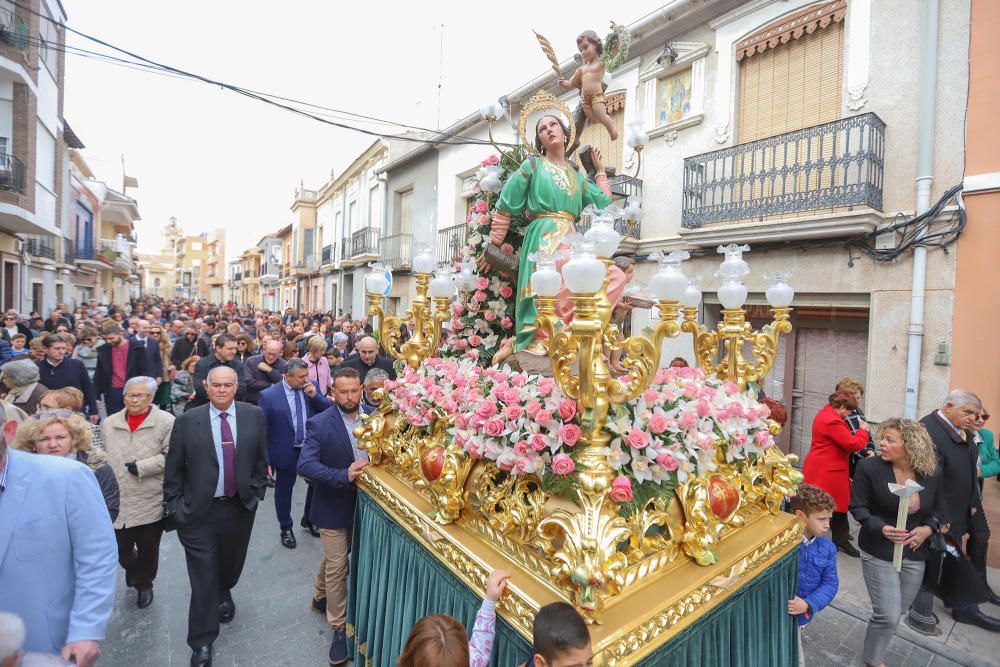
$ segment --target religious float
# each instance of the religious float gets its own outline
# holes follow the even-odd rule
[[[382,312],[387,267],[374,266],[365,283],[382,344],[399,362],[399,379],[387,383],[381,405],[356,433],[372,464],[361,475],[351,561],[348,627],[357,665],[393,666],[412,625],[427,613],[450,613],[470,628],[491,570],[503,568],[514,574],[500,602],[492,665],[512,667],[529,658],[532,620],[538,608],[555,601],[571,602],[590,624],[596,665],[798,665],[795,622],[787,613],[787,601],[794,597],[800,525],[779,507],[801,479],[790,457],[774,446],[779,428],[756,398],[755,383],[770,370],[781,334],[790,332],[792,290],[779,275],[767,292],[775,321],[756,332],[745,319],[745,246],[720,247],[722,321],[711,331],[696,320],[702,293],[680,270],[685,252],[665,256],[651,283],[659,318],[651,329],[624,339],[611,317],[621,294],[621,273],[611,260],[620,241],[598,152],[592,181],[571,167],[566,158],[578,132],[568,107],[542,91],[523,107],[519,122],[520,146],[483,161],[463,262],[435,270],[434,254],[425,249],[413,259],[417,293],[404,318]],[[664,339],[692,335],[697,368],[660,368]],[[582,237],[573,232],[586,205],[590,227]],[[629,144],[641,150],[641,130],[634,128]],[[502,109],[490,108],[483,111],[491,126]]]

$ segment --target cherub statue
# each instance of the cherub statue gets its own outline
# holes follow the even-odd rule
[[[606,69],[602,58],[604,45],[595,31],[586,30],[577,37],[577,46],[582,58],[582,63],[570,80],[559,77],[559,85],[565,89],[580,89],[584,112],[588,121],[601,123],[607,130],[612,141],[618,140],[618,134],[614,123],[608,114],[603,85]]]

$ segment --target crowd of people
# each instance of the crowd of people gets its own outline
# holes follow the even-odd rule
[[[96,662],[115,599],[118,563],[139,610],[152,606],[163,532],[175,531],[184,550],[191,587],[187,637],[193,667],[210,666],[220,628],[238,613],[233,591],[241,577],[257,508],[271,486],[282,547],[297,548],[291,494],[300,477],[308,486],[300,528],[323,544],[311,605],[331,625],[330,665],[348,662],[346,623],[348,563],[356,497],[355,482],[369,461],[353,435],[364,414],[376,409],[376,393],[396,372],[365,318],[213,307],[187,301],[137,301],[121,309],[90,304],[71,311],[61,305],[46,318],[5,313],[0,338],[0,666],[42,664],[61,659],[85,667]],[[866,665],[880,666],[901,615],[929,616],[933,594],[943,595],[956,620],[999,631],[1000,621],[982,612],[978,604],[1000,602],[985,580],[989,531],[980,497],[984,478],[1000,475],[1000,464],[982,403],[972,392],[954,390],[921,422],[888,418],[872,430],[858,406],[865,388],[856,380],[844,379],[813,422],[811,446],[803,467],[805,482],[788,505],[803,525],[796,594],[786,611],[803,627],[834,598],[838,590],[837,551],[859,558],[874,610],[863,646]],[[415,623],[398,662],[405,667],[488,665],[496,625],[495,606],[511,575],[494,571],[470,637],[457,619],[436,614]],[[533,651],[525,666],[588,665],[593,656],[586,625],[570,604],[544,606],[534,621]],[[955,591],[940,586],[947,547],[970,562],[977,581]],[[896,525],[900,499],[888,489],[911,479],[921,488],[909,497],[905,528]],[[788,417],[780,403],[765,398],[778,422]],[[901,566],[892,564],[897,544],[903,548]],[[857,547],[852,543],[850,515],[857,524]]]

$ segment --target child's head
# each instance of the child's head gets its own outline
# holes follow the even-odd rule
[[[535,654],[535,667],[590,667],[593,662],[593,653],[589,632],[583,619],[571,604],[558,602],[543,606],[536,615],[533,624],[533,647]]]
[[[596,56],[602,55],[603,51],[603,44],[595,31],[588,30],[581,33],[578,37],[576,41],[578,49],[585,60],[590,61]]]
[[[182,363],[182,370],[190,373],[194,373],[196,364],[200,361],[201,357],[197,355],[193,355],[185,359]]]
[[[829,531],[830,521],[836,506],[833,498],[829,493],[818,487],[808,484],[801,484],[798,488],[797,494],[791,498],[791,507],[796,516],[802,521],[807,537],[811,538],[824,535]]]
[[[24,348],[27,342],[27,338],[25,334],[19,333],[11,337],[11,342],[12,348],[16,350],[20,350]]]
[[[413,626],[402,652],[397,660],[397,667],[463,667],[469,664],[468,637],[465,629],[461,623],[451,616],[438,614],[424,617]]]

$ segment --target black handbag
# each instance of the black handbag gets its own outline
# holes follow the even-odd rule
[[[924,585],[938,597],[952,606],[957,606],[984,603],[989,599],[989,593],[984,581],[971,562],[962,552],[959,541],[950,533],[934,532],[928,540],[930,555],[926,563],[924,578]]]

